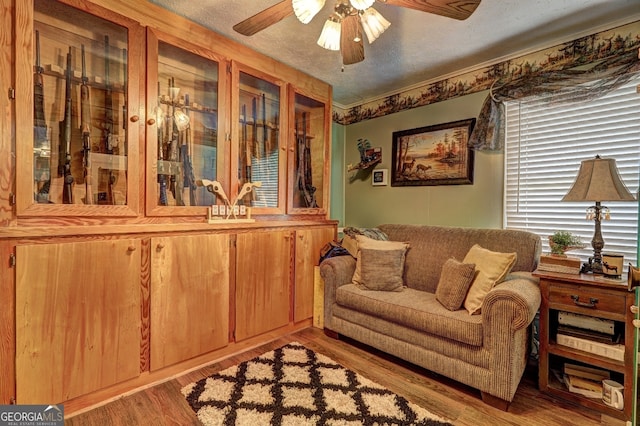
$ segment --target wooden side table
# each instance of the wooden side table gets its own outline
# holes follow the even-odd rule
[[[634,329],[632,322],[634,315],[630,312],[635,298],[634,293],[627,290],[626,280],[610,280],[598,275],[582,274],[566,274],[542,271],[535,271],[534,276],[540,277],[540,286],[542,297],[539,332],[539,389],[543,392],[557,396],[622,420],[632,420],[633,371]],[[558,315],[561,311],[580,314],[614,321],[615,327],[624,328],[624,360],[618,360],[562,345],[557,343]],[[554,370],[562,374],[564,362],[600,368],[609,371],[612,379],[624,384],[624,410],[618,410],[605,405],[601,399],[591,398],[572,392],[557,378]]]

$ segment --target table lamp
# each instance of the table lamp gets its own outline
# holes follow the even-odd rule
[[[596,203],[587,209],[587,220],[594,220],[595,226],[595,232],[591,244],[594,250],[594,256],[590,258],[588,263],[583,265],[581,272],[603,274],[602,258],[601,254],[605,244],[601,232],[601,221],[610,219],[609,208],[601,205],[601,201],[635,201],[634,195],[630,193],[620,178],[614,158],[601,158],[597,154],[595,158],[582,161],[576,180],[567,194],[563,197],[562,201],[590,201]]]

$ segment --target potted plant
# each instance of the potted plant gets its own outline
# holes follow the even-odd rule
[[[556,231],[555,233],[548,237],[550,249],[552,254],[557,255],[565,255],[565,252],[571,250],[584,248],[584,245],[581,240],[579,236],[575,235],[568,231]]]

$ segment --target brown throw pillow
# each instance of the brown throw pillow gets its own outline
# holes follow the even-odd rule
[[[443,266],[439,282],[435,294],[438,301],[446,308],[451,311],[455,311],[461,308],[467,294],[468,290],[475,275],[475,264],[463,263],[452,258],[446,261]]]
[[[385,241],[378,241],[359,235],[357,236],[358,246],[358,254],[356,264],[356,270],[353,277],[353,283],[361,289],[381,291],[402,291],[404,283],[403,280],[405,257],[408,244],[403,242]]]

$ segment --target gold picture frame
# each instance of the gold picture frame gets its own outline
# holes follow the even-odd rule
[[[421,186],[473,184],[474,151],[468,147],[469,137],[475,124],[475,118],[400,131],[393,133],[391,186]]]

